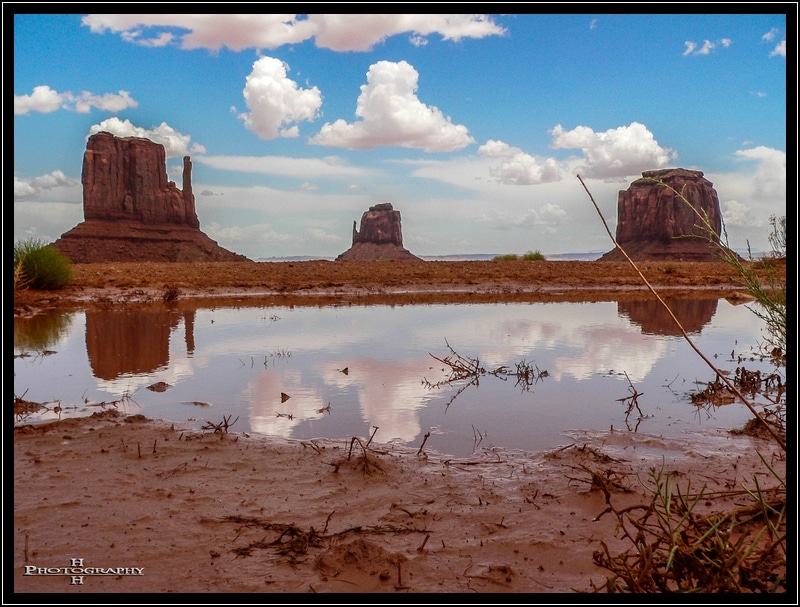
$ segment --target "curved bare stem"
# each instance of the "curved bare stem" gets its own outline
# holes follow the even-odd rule
[[[764,418],[758,414],[754,406],[743,394],[703,353],[694,343],[672,311],[642,273],[634,262],[616,240],[612,234],[604,217],[593,197],[580,175],[576,176],[587,193],[599,216],[608,234],[615,246],[624,256],[641,278],[643,282],[667,311],[681,332],[684,338],[691,347],[728,387],[745,405],[753,415],[766,429],[784,451],[786,450],[786,442]]]

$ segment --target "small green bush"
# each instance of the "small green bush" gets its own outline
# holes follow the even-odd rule
[[[523,260],[528,261],[543,261],[547,258],[537,249],[536,251],[527,251],[522,257]]]
[[[34,250],[47,246],[48,243],[43,240],[35,238],[29,238],[24,240],[15,242],[14,247],[14,264],[16,268],[25,256],[25,255]]]
[[[493,261],[541,261],[546,259],[544,255],[538,250],[534,251],[528,251],[522,256],[515,254],[508,254],[498,255],[493,258]]]
[[[27,286],[35,289],[50,290],[56,290],[62,288],[70,283],[73,277],[72,263],[56,248],[38,239],[28,239],[15,244],[14,249],[15,279],[15,286]]]

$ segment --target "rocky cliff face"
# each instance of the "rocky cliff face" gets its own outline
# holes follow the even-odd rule
[[[400,211],[394,210],[390,203],[383,203],[372,206],[362,215],[360,229],[356,230],[356,221],[353,225],[352,244],[351,248],[337,257],[337,261],[341,260],[350,261],[364,261],[384,259],[401,260],[421,260],[403,247]]]
[[[82,174],[84,221],[60,237],[54,244],[74,263],[90,263],[144,261],[244,261],[248,258],[224,249],[200,230],[191,183],[192,164],[189,156],[183,158],[183,190],[167,179],[165,148],[147,139],[134,137],[120,138],[103,131],[90,137],[84,154]]]
[[[400,212],[394,209],[390,203],[382,203],[371,207],[362,215],[360,230],[356,230],[355,221],[353,227],[353,237],[352,244],[360,243],[391,244],[401,247],[403,246],[402,239],[401,219]]]
[[[187,155],[183,160],[183,189],[178,189],[175,183],[167,180],[165,147],[144,138],[127,137],[122,139],[104,131],[89,137],[84,155],[82,177],[84,213],[85,220],[112,220],[119,219],[139,221],[146,224],[176,224],[199,228],[191,186],[191,160]]]
[[[619,191],[617,221],[616,240],[633,260],[653,260],[716,261],[715,248],[708,240],[708,233],[700,228],[699,218],[671,189],[655,183],[653,179],[661,181],[681,193],[701,213],[705,213],[716,235],[715,242],[719,242],[722,220],[718,196],[711,182],[704,178],[702,172],[677,168],[642,172],[642,178],[633,182],[626,191]],[[602,261],[624,261],[624,256],[616,248],[601,257]]]

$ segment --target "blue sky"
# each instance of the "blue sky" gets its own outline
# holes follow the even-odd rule
[[[768,250],[769,215],[786,215],[786,14],[705,15],[609,14],[529,15],[14,15],[14,237],[54,240],[83,220],[81,170],[87,137],[102,129],[120,136],[145,136],[166,146],[168,175],[181,188],[182,156],[192,156],[194,195],[201,229],[223,247],[254,259],[298,255],[334,257],[351,246],[352,225],[372,205],[388,201],[402,214],[404,245],[417,256],[538,251],[547,254],[609,250],[614,247],[576,175],[582,176],[614,231],[617,195],[645,170],[680,167],[703,171],[717,190],[731,247]]]

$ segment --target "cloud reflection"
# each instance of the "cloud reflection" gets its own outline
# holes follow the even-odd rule
[[[423,433],[423,409],[448,400],[462,384],[433,389],[424,387],[423,379],[434,383],[445,379],[447,369],[430,356],[444,358],[450,354],[448,343],[461,356],[478,360],[488,371],[503,366],[513,369],[521,360],[548,372],[548,387],[557,382],[588,383],[595,376],[626,372],[633,383],[646,381],[660,361],[673,357],[679,340],[664,325],[663,316],[647,304],[591,303],[503,304],[408,306],[350,306],[319,308],[246,307],[154,312],[132,306],[122,312],[87,313],[85,339],[88,373],[100,392],[93,400],[111,400],[160,380],[175,386],[160,396],[141,390],[135,397],[146,415],[148,406],[182,415],[188,410],[179,403],[194,400],[213,403],[213,416],[238,415],[256,432],[287,437],[352,436],[368,437],[377,426],[376,440],[412,442]],[[717,301],[701,302],[672,301],[677,315],[699,334],[711,319],[742,331],[738,313],[724,304],[717,315]],[[15,363],[15,381],[38,387]],[[481,398],[492,397],[493,384],[481,388]],[[52,396],[52,387],[46,387],[45,397],[28,396],[43,401]]]

